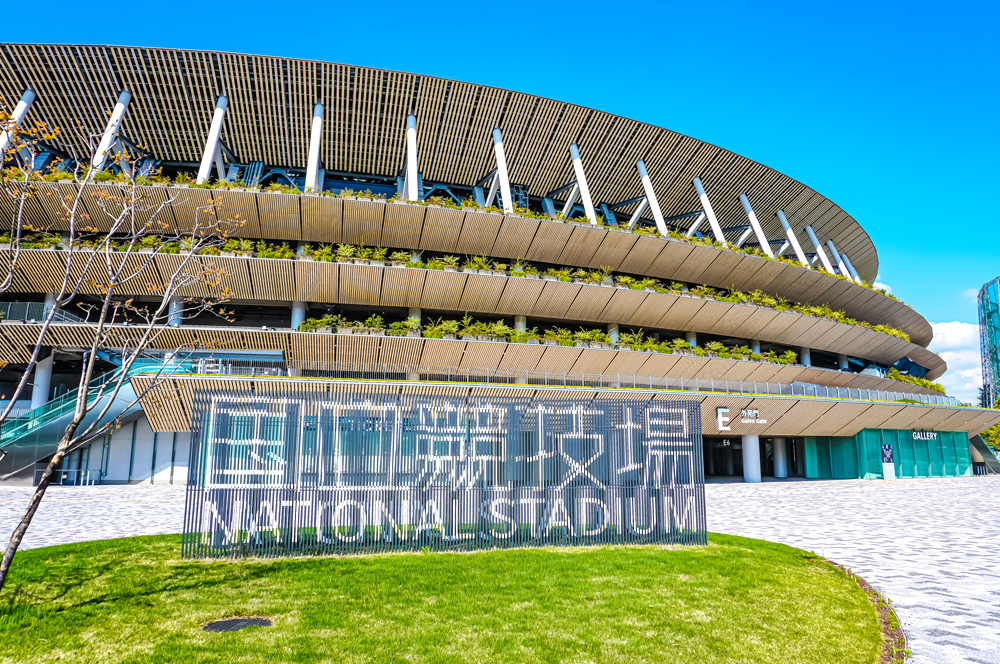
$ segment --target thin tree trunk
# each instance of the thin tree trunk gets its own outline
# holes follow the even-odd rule
[[[76,429],[76,422],[71,423],[73,434],[68,428],[51,460],[46,467],[30,500],[26,511],[12,535],[0,563],[0,591],[2,591],[14,556],[19,547],[51,481],[53,475],[65,456],[65,451],[69,446]]]

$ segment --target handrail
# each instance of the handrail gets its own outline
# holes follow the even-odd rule
[[[74,409],[79,392],[78,387],[48,402],[17,417],[11,418],[0,425],[0,447],[62,417]],[[121,372],[120,368],[95,377],[88,386],[87,404],[99,395],[102,386],[118,377]],[[165,366],[162,361],[145,361],[137,360],[126,374],[126,379],[134,375],[147,372]]]
[[[399,380],[492,383],[497,384],[659,389],[675,391],[722,392],[736,394],[775,396],[793,396],[889,402],[905,399],[923,405],[955,407],[961,405],[954,397],[890,391],[835,387],[806,383],[777,383],[620,374],[596,374],[565,372],[475,368],[423,365],[367,364],[299,360],[282,362],[259,360],[200,359],[183,363],[186,374],[320,378],[350,378],[366,380]]]
[[[0,319],[16,321],[33,321],[38,322],[43,321],[47,317],[50,305],[36,302],[11,302],[7,303],[0,303]],[[53,316],[53,321],[79,323],[86,322],[83,318],[60,309]]]

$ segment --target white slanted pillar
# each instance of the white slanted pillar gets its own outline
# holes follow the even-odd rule
[[[591,224],[597,224],[596,216],[593,204],[586,179],[578,147],[575,143],[570,146],[570,152],[575,175],[581,198],[583,203],[585,214]]]
[[[496,178],[499,182],[500,193],[502,197],[503,209],[504,214],[513,214],[513,207],[507,166],[500,128],[495,128],[493,132],[494,145],[496,158],[497,170]]]
[[[7,122],[5,128],[0,134],[0,165],[4,158],[3,152],[9,148],[11,141],[11,130],[15,127],[19,127],[31,106],[36,98],[36,94],[33,89],[28,88],[23,94]]]
[[[648,200],[644,197],[637,206],[635,211],[628,222],[627,227],[629,230],[633,229],[638,220],[640,219],[645,210],[648,206]]]
[[[420,195],[417,147],[416,116],[412,114],[407,117],[406,136],[406,156],[404,186],[404,199],[411,201],[420,201]]]
[[[827,246],[831,249],[831,254],[841,275],[851,278],[851,276],[842,257],[837,250],[832,240],[827,240]]]
[[[196,184],[204,184],[210,176],[214,160],[219,168],[221,166],[221,153],[220,137],[228,102],[226,95],[220,95],[216,107],[206,143],[197,178]],[[220,179],[226,176],[220,169],[219,175]]]
[[[311,127],[310,140],[305,183],[305,190],[308,192],[319,192],[323,184],[319,181],[319,175],[320,153],[324,112],[324,108],[322,104],[318,103],[314,105],[314,112]]]
[[[743,245],[753,232],[752,227],[747,227],[735,243],[734,245],[737,249]]]
[[[652,185],[644,161],[640,160],[637,165],[643,188],[646,202],[653,215],[658,231],[661,235],[667,235],[667,228]]]
[[[712,207],[700,178],[696,177],[694,180],[694,184],[704,211],[707,216],[714,236],[716,240],[725,246],[729,246]]]
[[[696,219],[689,228],[686,234],[687,237],[691,237],[695,234],[702,223],[706,219],[706,215],[703,210],[697,217]]]
[[[830,274],[835,274],[835,271],[826,254],[820,242],[812,229],[811,225],[807,225],[806,230],[807,234],[814,246],[817,254],[825,270]]]
[[[761,250],[765,252],[769,257],[774,257],[768,240],[754,212],[751,207],[748,199],[745,194],[740,194],[740,199],[748,216],[751,227],[758,240]]]
[[[841,252],[841,256],[853,280],[860,285],[863,283],[862,280],[857,272],[853,267],[846,253]]]
[[[562,209],[561,213],[563,217],[568,219],[579,196],[580,190],[579,182],[574,182],[569,192],[565,203]]]
[[[108,154],[113,151],[124,115],[132,95],[127,91],[122,91],[107,124],[91,163],[92,170],[101,171],[106,165]]]
[[[785,231],[789,243],[803,267],[810,269],[809,264],[798,240],[785,215],[782,210],[777,210],[777,216]]]

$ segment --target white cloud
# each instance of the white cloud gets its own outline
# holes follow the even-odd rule
[[[948,394],[964,402],[978,405],[978,391],[982,384],[981,360],[979,340],[979,325],[952,321],[953,322],[932,323],[934,338],[928,349],[938,353],[948,363],[948,371],[937,380],[946,388]]]
[[[879,273],[872,284],[874,288],[883,290],[887,293],[891,293],[893,288],[889,285],[880,281],[882,277]]]
[[[962,297],[976,301],[980,290],[979,288],[968,288],[962,292]]]

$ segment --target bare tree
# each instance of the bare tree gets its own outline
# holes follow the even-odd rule
[[[73,302],[84,313],[82,322],[72,323],[86,329],[88,344],[84,351],[73,412],[0,561],[0,591],[4,584],[13,559],[51,481],[66,455],[121,426],[120,417],[108,419],[109,411],[151,348],[164,347],[158,340],[174,323],[206,313],[227,317],[229,313],[221,307],[230,296],[223,271],[212,256],[243,221],[216,219],[211,199],[197,209],[192,222],[182,229],[176,225],[171,210],[185,194],[150,188],[158,174],[137,175],[124,152],[97,156],[107,169],[92,168],[98,138],[79,125],[74,131],[91,152],[83,162],[77,157],[72,171],[51,169],[43,173],[34,166],[39,143],[55,141],[60,131],[40,124],[20,129],[4,115],[0,115],[0,129],[8,130],[11,140],[0,161],[14,164],[0,173],[0,195],[10,235],[10,249],[0,261],[0,292],[17,292],[26,256],[40,244],[57,245],[62,279],[45,314],[23,374],[0,417],[0,424],[6,421],[37,365],[53,325],[60,325],[58,313]],[[46,226],[28,215],[31,205],[46,196],[58,202],[59,218]],[[94,382],[100,351],[114,351],[121,365],[109,378]],[[135,406],[174,365],[160,362],[148,368],[154,379],[128,405]],[[195,350],[196,346],[173,348],[175,358]],[[201,342],[197,347],[210,347],[212,342]]]

